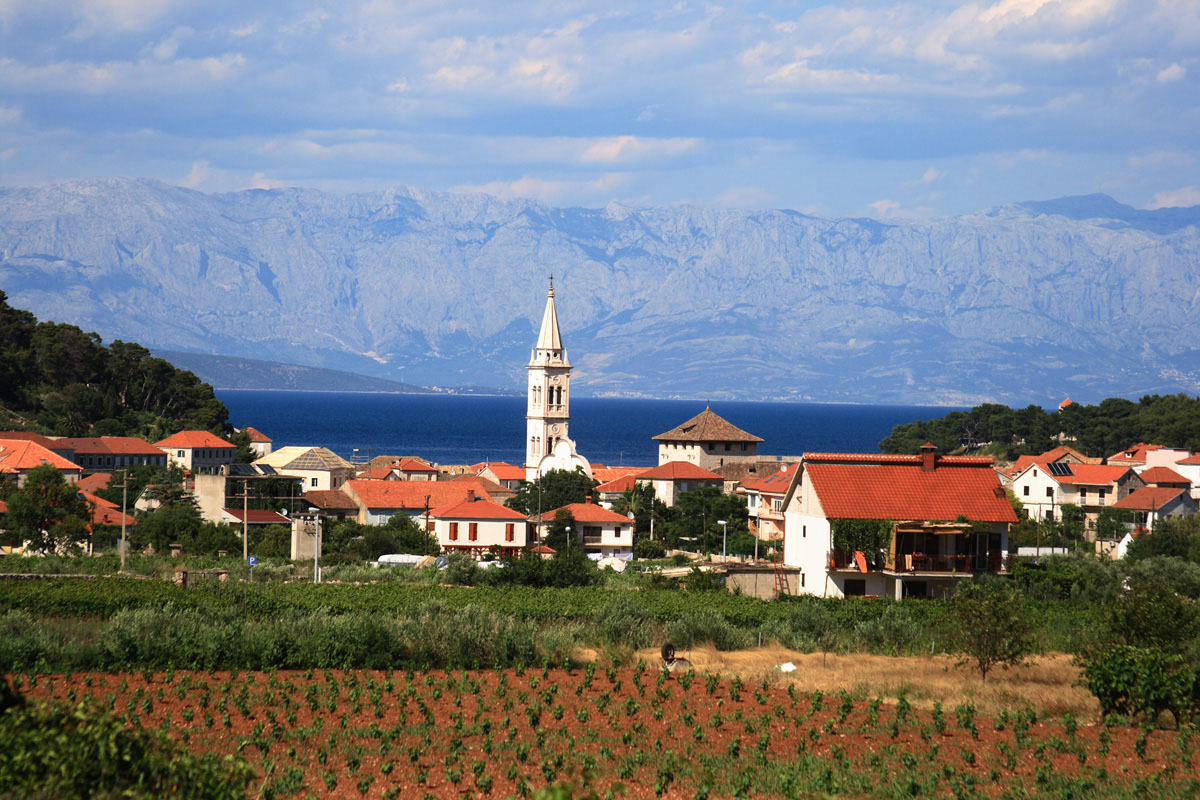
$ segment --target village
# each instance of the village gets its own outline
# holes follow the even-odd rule
[[[549,559],[547,532],[556,519],[567,519],[566,543],[600,564],[622,572],[635,557],[635,542],[656,542],[653,513],[645,530],[636,530],[635,495],[673,509],[692,491],[720,492],[745,506],[741,519],[702,519],[707,544],[720,532],[721,549],[676,540],[670,552],[661,544],[638,549],[645,555],[682,554],[723,577],[727,589],[766,598],[782,595],[921,597],[949,596],[957,582],[982,574],[1006,574],[1014,555],[1037,557],[1060,551],[1050,547],[1010,548],[1010,531],[1021,508],[1027,520],[1078,523],[1084,541],[1100,557],[1121,558],[1132,539],[1165,518],[1195,514],[1200,493],[1200,454],[1139,442],[1104,459],[1089,458],[1067,444],[1000,466],[987,456],[944,455],[928,442],[918,454],[822,453],[776,456],[758,452],[765,439],[732,424],[708,408],[657,437],[657,465],[611,466],[589,462],[569,436],[571,365],[561,336],[552,282],[528,366],[526,462],[441,465],[415,455],[381,456],[356,464],[319,445],[273,448],[271,438],[252,426],[244,429],[254,459],[239,464],[236,444],[207,431],[185,430],[152,443],[131,436],[51,437],[25,432],[0,432],[0,473],[21,487],[31,469],[49,465],[87,502],[91,527],[120,527],[122,544],[143,514],[162,502],[153,492],[124,493],[120,504],[96,495],[133,466],[177,467],[203,519],[239,530],[245,559],[252,530],[282,525],[290,531],[290,559],[319,561],[321,531],[344,519],[377,527],[402,514],[435,538],[442,553],[463,555],[488,564],[532,550]],[[591,488],[585,497],[558,508],[541,506],[542,480],[562,473],[584,475]],[[261,481],[286,482],[291,503],[277,512],[250,489]],[[733,556],[727,546],[730,528],[740,526],[754,539],[752,551]],[[529,486],[538,486],[536,505],[521,512],[508,501]],[[421,563],[420,553],[385,555],[384,564]],[[20,543],[3,552],[22,552]]]

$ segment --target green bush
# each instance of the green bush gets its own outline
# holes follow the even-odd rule
[[[654,644],[655,635],[653,619],[647,614],[642,606],[628,593],[624,593],[595,610],[590,619],[592,633],[599,641],[614,645],[626,645],[635,649],[643,648]]]
[[[1117,714],[1128,716],[1144,715],[1152,723],[1161,711],[1171,711],[1177,723],[1193,717],[1197,710],[1197,671],[1177,655],[1169,655],[1158,650],[1121,645],[1116,645],[1088,660],[1083,671],[1083,683],[1099,702],[1104,715]]]
[[[752,642],[749,632],[733,625],[724,617],[709,609],[702,609],[683,616],[667,625],[665,631],[666,639],[677,647],[685,648],[708,642],[719,650],[734,650],[748,648]]]
[[[158,730],[133,730],[98,706],[83,703],[73,707],[45,704],[28,705],[8,689],[7,681],[0,679],[0,742],[0,796],[42,798],[68,797],[197,798],[220,800],[244,797],[254,772],[241,758],[221,758],[215,754],[193,755]]]
[[[634,545],[634,557],[637,559],[661,559],[665,557],[666,553],[666,549],[665,545],[661,540],[645,538],[640,538]]]

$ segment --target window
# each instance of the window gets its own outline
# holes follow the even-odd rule
[[[1045,493],[1046,492],[1046,497],[1053,497],[1053,487],[1046,487]]]
[[[803,526],[802,527],[802,538],[806,538],[806,525],[805,525]]]
[[[478,538],[478,523],[472,521],[469,525],[469,541],[476,541]]]
[[[310,478],[310,485],[313,487],[317,487],[319,484],[319,480],[317,477],[314,477]]]
[[[724,446],[724,450],[726,451],[730,451],[731,449],[731,443],[725,443]]]
[[[801,572],[800,576],[801,584],[801,588],[805,588],[805,574]]]
[[[1030,487],[1027,485],[1023,487],[1023,495],[1025,496],[1029,496],[1030,494]]]
[[[505,541],[510,542],[514,541],[515,523],[507,523],[505,531]]]
[[[861,597],[866,595],[866,583],[865,579],[847,579],[844,583],[844,595],[848,597],[856,596]]]
[[[746,443],[742,443],[741,445],[741,449],[743,452],[746,451],[747,447]]]
[[[774,498],[772,501],[772,507],[774,511],[778,512],[782,510],[782,498]]]
[[[458,538],[458,522],[451,522],[449,525],[449,539],[452,541],[456,541]]]
[[[1087,487],[1081,487],[1079,491],[1081,501],[1087,499]]]

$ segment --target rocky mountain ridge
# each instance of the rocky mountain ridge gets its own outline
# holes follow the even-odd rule
[[[139,178],[0,189],[0,285],[13,305],[117,339],[138,341],[148,346],[339,369],[408,384],[521,386],[550,274],[555,278],[561,322],[580,393],[643,396],[955,404],[992,400],[1014,404],[1055,403],[1067,394],[1080,400],[1200,389],[1200,208],[1142,211],[1100,195],[1010,205],[970,215],[925,221],[819,218],[787,210],[753,211],[688,207],[583,209],[410,189],[342,196],[308,189],[257,190],[210,195]]]

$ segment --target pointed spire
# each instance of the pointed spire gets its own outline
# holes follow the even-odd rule
[[[547,302],[539,335],[536,345],[536,349],[541,350],[562,351],[562,343],[554,300],[553,278],[551,276]]]

